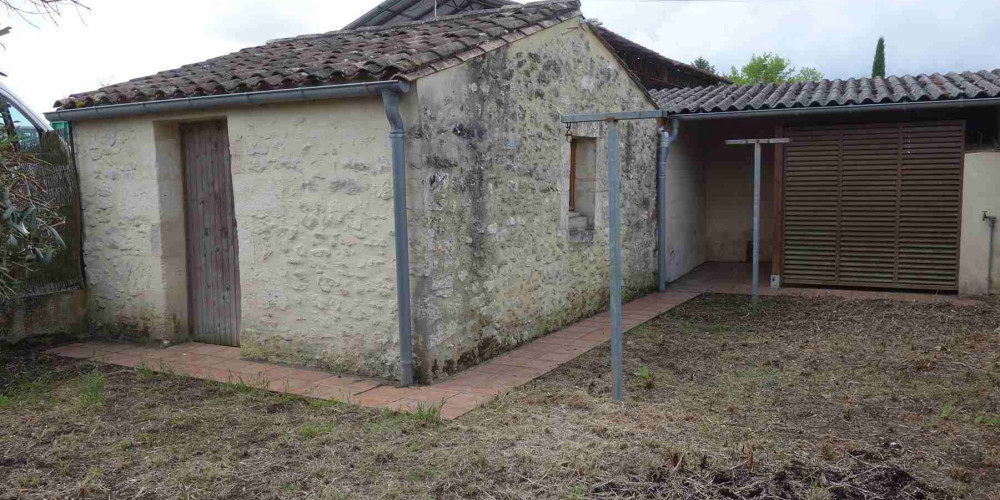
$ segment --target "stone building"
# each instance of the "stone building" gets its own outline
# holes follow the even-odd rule
[[[80,177],[85,228],[84,251],[92,330],[101,334],[238,344],[245,356],[375,376],[398,377],[400,335],[391,139],[385,104],[395,99],[405,133],[405,188],[412,338],[417,377],[428,380],[477,363],[522,342],[602,310],[607,305],[606,156],[602,124],[565,127],[558,117],[568,112],[656,109],[656,104],[601,31],[583,19],[576,1],[551,1],[470,12],[429,20],[291,38],[63,99],[49,119],[70,121]],[[624,124],[621,130],[625,296],[636,296],[655,288],[657,122]],[[697,245],[698,232],[679,220],[670,273],[679,276],[699,263],[684,246]],[[682,70],[690,82],[715,83],[721,79],[661,57],[661,81]],[[677,214],[701,210],[678,197]],[[693,181],[679,171],[677,183]]]
[[[742,86],[662,56],[582,18],[578,1],[547,1],[522,5],[503,0],[449,2],[449,16],[433,17],[429,0],[388,0],[343,31],[291,38],[63,99],[48,118],[72,122],[72,141],[80,178],[90,328],[97,334],[239,345],[244,356],[380,377],[429,381],[455,372],[605,308],[608,302],[608,141],[605,121],[566,124],[567,115],[642,116],[620,121],[622,247],[625,299],[647,293],[707,262],[749,262],[755,175],[752,148],[726,145],[728,139],[788,138],[792,142],[763,149],[759,255],[773,286],[839,286],[977,294],[1000,290],[1000,258],[992,245],[991,217],[1000,212],[1000,70]],[[664,193],[658,200],[658,146],[675,137],[665,160]],[[658,243],[658,220],[667,236]]]

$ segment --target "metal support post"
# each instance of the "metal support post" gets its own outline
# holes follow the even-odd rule
[[[612,364],[612,395],[614,401],[621,401],[623,389],[622,358],[622,288],[621,221],[619,195],[620,174],[619,169],[619,139],[618,122],[613,120],[608,122],[607,142],[608,158],[609,241],[610,277],[611,346]]]
[[[754,145],[754,192],[752,226],[752,282],[751,286],[752,300],[755,305],[759,300],[759,275],[760,231],[761,165],[761,144],[784,144],[792,141],[788,138],[773,138],[771,139],[751,139],[727,140],[726,145]]]

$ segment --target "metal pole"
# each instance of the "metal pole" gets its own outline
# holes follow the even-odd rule
[[[761,183],[761,144],[786,144],[792,141],[788,138],[772,138],[768,139],[747,139],[725,140],[726,145],[754,145],[754,190],[752,232],[752,282],[751,286],[752,300],[755,305],[759,300],[759,271],[760,239],[760,215]]]
[[[657,167],[657,289],[664,292],[667,284],[667,250],[666,245],[667,239],[666,218],[667,202],[666,164],[670,143],[670,135],[664,125],[660,132],[660,140],[659,155]]]
[[[412,385],[413,379],[412,334],[411,327],[407,213],[406,206],[405,155],[405,127],[399,111],[400,93],[385,90],[382,95],[387,116],[391,126],[390,133],[394,204],[394,219],[396,266],[396,281],[398,309],[400,352],[400,386],[405,387]]]
[[[983,220],[987,221],[989,228],[989,240],[988,247],[986,291],[987,295],[991,294],[993,267],[993,252],[994,248],[993,243],[996,220],[996,216],[989,216],[985,210],[983,213]]]
[[[760,227],[761,183],[761,147],[760,142],[754,142],[754,196],[752,230],[753,234],[752,277],[752,300],[755,305],[759,300],[759,261]]]
[[[611,330],[612,379],[612,396],[615,401],[622,401],[622,322],[621,309],[622,295],[621,228],[619,194],[620,175],[619,170],[619,134],[617,121],[608,121],[607,145],[608,151],[608,185],[609,219],[610,294]]]

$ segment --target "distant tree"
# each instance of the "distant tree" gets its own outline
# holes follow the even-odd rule
[[[885,77],[885,44],[884,37],[879,37],[876,48],[872,69],[872,77]]]
[[[825,75],[821,72],[814,68],[808,67],[803,67],[789,80],[801,82],[812,81],[817,81],[825,79]]]
[[[697,68],[709,72],[713,74],[717,74],[716,69],[713,65],[711,65],[707,59],[703,57],[698,57],[692,64]]]
[[[769,52],[761,55],[752,55],[751,60],[741,68],[732,67],[727,78],[735,83],[743,85],[752,85],[762,83],[783,83],[791,81],[805,81],[820,80],[824,78],[823,74],[814,68],[804,67],[797,74],[790,60]]]

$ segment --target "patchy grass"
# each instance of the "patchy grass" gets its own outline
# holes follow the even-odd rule
[[[302,425],[300,429],[300,436],[306,439],[309,439],[333,432],[334,428],[334,424],[332,423],[318,424],[308,423]]]
[[[90,406],[103,405],[107,381],[105,375],[95,368],[79,377],[79,394],[80,403],[85,406]]]
[[[456,421],[441,421],[439,405],[424,406],[411,415],[277,394],[260,389],[263,379],[220,384],[142,370],[74,362],[23,352],[5,352],[0,368],[0,498],[107,497],[136,498],[644,498],[932,498],[955,497],[1000,499],[1000,308],[996,302],[974,307],[835,299],[767,298],[755,309],[742,297],[715,295],[695,300],[630,332],[625,347],[626,402],[611,402],[608,349],[596,349],[527,386],[500,397]]]

